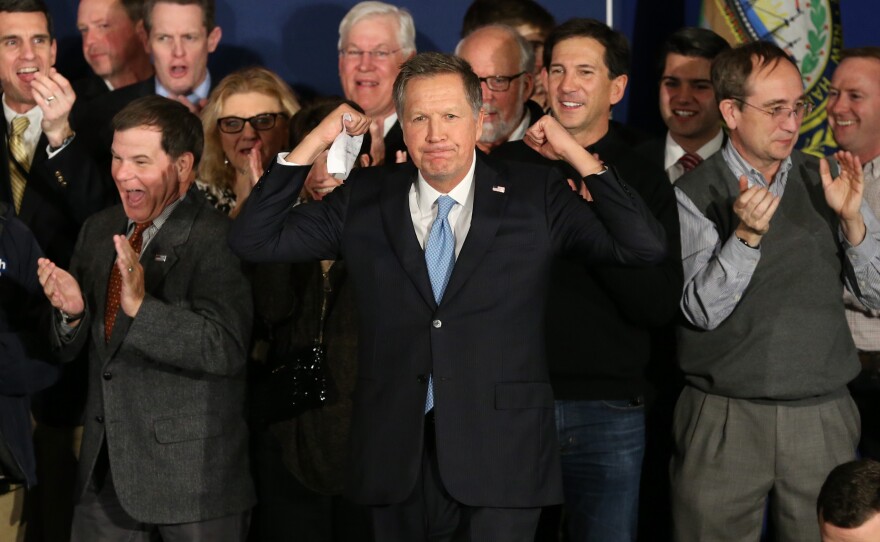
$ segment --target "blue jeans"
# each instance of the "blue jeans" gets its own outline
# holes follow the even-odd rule
[[[566,528],[571,542],[628,542],[636,540],[640,478],[645,445],[645,424],[644,405],[641,398],[630,400],[598,401],[555,401],[556,421],[561,454],[565,498]]]

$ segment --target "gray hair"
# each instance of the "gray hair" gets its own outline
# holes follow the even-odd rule
[[[415,38],[415,27],[413,19],[408,10],[383,2],[370,0],[360,2],[350,9],[340,22],[339,31],[339,38],[337,48],[341,51],[352,26],[365,19],[378,16],[391,16],[395,18],[398,24],[398,33],[397,38],[398,44],[404,57],[408,56],[416,51]]]
[[[426,78],[446,74],[460,75],[467,100],[471,107],[475,118],[478,117],[482,104],[482,92],[480,82],[469,63],[463,59],[453,55],[435,52],[427,52],[416,55],[402,64],[400,72],[395,80],[393,87],[393,99],[398,116],[402,119],[405,105],[405,97],[406,87],[412,79]]]
[[[519,51],[519,70],[528,73],[533,73],[535,69],[535,55],[534,46],[512,27],[504,24],[489,24],[476,29],[459,41],[455,49],[455,55],[460,57],[460,51],[466,41],[474,38],[474,35],[486,29],[495,29],[507,34],[509,38],[515,42]]]

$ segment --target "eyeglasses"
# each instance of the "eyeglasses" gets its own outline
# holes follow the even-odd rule
[[[275,127],[277,116],[285,119],[289,118],[286,113],[264,113],[247,118],[231,116],[217,119],[217,125],[221,132],[232,134],[241,132],[244,128],[246,123],[250,123],[255,130],[262,131],[270,130]]]
[[[731,98],[741,103],[769,115],[774,121],[781,122],[790,118],[793,114],[797,120],[801,120],[805,114],[809,114],[813,109],[813,104],[808,102],[796,102],[793,107],[783,106],[776,106],[766,109],[759,107],[753,105],[740,98]]]
[[[338,51],[340,55],[347,60],[356,61],[360,62],[366,54],[368,56],[375,62],[384,62],[389,60],[390,56],[401,50],[400,48],[390,51],[382,49],[379,49],[371,51],[364,51],[354,48],[349,48]]]
[[[481,77],[477,79],[482,83],[485,82],[489,90],[500,92],[506,91],[510,88],[511,81],[525,74],[527,72],[523,71],[516,74],[508,76],[494,75],[495,76]]]

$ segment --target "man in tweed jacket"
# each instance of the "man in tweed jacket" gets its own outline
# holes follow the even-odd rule
[[[182,105],[155,95],[134,101],[114,118],[113,176],[123,204],[98,213],[84,224],[68,273],[42,258],[38,276],[56,312],[53,336],[63,361],[71,358],[88,344],[90,355],[90,376],[72,541],[149,540],[157,534],[166,539],[245,540],[249,510],[255,499],[248,468],[247,435],[244,412],[246,352],[252,320],[251,294],[238,260],[225,245],[228,219],[213,210],[196,192],[189,190],[202,148],[201,122]],[[111,300],[114,266],[119,286],[118,305]]]

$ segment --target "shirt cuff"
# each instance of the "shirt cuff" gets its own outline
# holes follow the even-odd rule
[[[760,247],[754,248],[746,246],[737,238],[733,233],[722,247],[719,253],[719,259],[723,259],[733,268],[742,273],[752,274],[760,259],[760,255],[761,251]]]
[[[285,161],[284,157],[288,155],[290,151],[283,151],[278,153],[277,158],[277,163],[284,166],[301,166],[302,164],[291,162]]]
[[[76,135],[74,134],[63,142],[61,146],[54,150],[48,143],[46,149],[47,155],[47,159],[52,159],[62,151],[72,142]]]
[[[838,229],[839,238],[853,269],[858,269],[868,265],[880,250],[880,243],[877,238],[880,233],[880,223],[871,210],[867,203],[863,201],[860,210],[865,223],[866,231],[865,237],[859,245],[855,246],[851,245],[847,240],[841,228]]]

